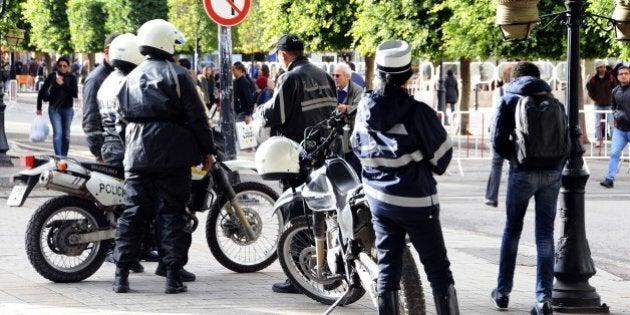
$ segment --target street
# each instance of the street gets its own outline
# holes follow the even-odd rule
[[[276,294],[271,292],[270,285],[285,278],[277,262],[261,272],[249,274],[236,274],[225,269],[212,258],[205,240],[205,214],[200,215],[200,226],[194,234],[187,269],[198,274],[198,281],[188,284],[190,292],[174,296],[162,294],[164,279],[152,274],[156,263],[144,263],[146,272],[130,276],[131,287],[138,292],[130,294],[115,294],[110,290],[115,266],[106,262],[95,275],[80,283],[68,284],[51,283],[36,273],[28,261],[24,246],[24,234],[31,215],[36,208],[56,193],[37,189],[21,208],[8,208],[5,203],[10,187],[0,187],[0,238],[0,314],[83,314],[87,312],[102,314],[147,314],[151,313],[222,314],[321,314],[328,308],[300,294]],[[505,215],[504,206],[507,174],[504,170],[499,197],[499,208],[484,206],[483,199],[490,162],[486,160],[461,160],[465,176],[461,176],[456,163],[452,163],[446,175],[436,177],[441,203],[441,219],[456,281],[462,314],[522,314],[530,310],[533,299],[535,257],[532,202],[526,218],[519,254],[515,287],[508,312],[497,312],[492,309],[488,296],[496,280],[498,253]],[[607,160],[586,160],[591,175],[586,188],[586,229],[591,251],[598,273],[590,281],[601,296],[603,303],[610,305],[612,314],[630,314],[630,248],[627,241],[630,237],[630,216],[624,214],[630,207],[630,175],[627,171],[630,164],[624,160],[614,189],[605,189],[599,185],[607,165]],[[17,155],[30,151],[52,151],[50,135],[44,143],[34,144],[28,141],[28,129],[35,113],[35,105],[20,103],[7,107],[5,113],[7,137],[11,146],[10,155]],[[81,112],[77,111],[73,120],[70,156],[81,159],[91,159],[81,128]],[[352,305],[338,308],[333,314],[374,314],[376,310],[367,296]],[[434,313],[430,287],[422,271],[421,264],[417,261],[422,277],[429,315]],[[0,176],[8,176],[7,172],[18,170],[14,168],[0,170]],[[556,238],[560,230],[558,218],[556,224]],[[254,158],[249,153],[238,158]]]

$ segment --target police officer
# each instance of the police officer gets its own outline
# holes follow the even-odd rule
[[[117,294],[130,291],[128,279],[129,266],[139,255],[143,226],[155,216],[155,228],[159,254],[166,269],[166,282],[165,293],[178,293],[188,290],[182,282],[180,273],[188,259],[188,252],[191,242],[191,235],[185,205],[190,195],[191,175],[190,166],[204,161],[205,167],[210,167],[214,162],[215,147],[205,110],[191,77],[185,69],[173,62],[174,46],[185,41],[181,32],[171,23],[157,18],[143,24],[138,31],[138,44],[141,54],[145,56],[145,60],[128,75],[118,94],[119,114],[117,121],[126,146],[123,163],[125,171],[124,196],[125,209],[118,221],[114,257],[117,265],[113,289]]]
[[[310,63],[304,55],[304,44],[296,35],[285,34],[278,41],[276,47],[270,54],[277,54],[278,61],[282,69],[286,71],[278,77],[272,98],[257,109],[256,116],[264,121],[263,126],[271,128],[271,135],[282,135],[299,143],[303,140],[305,129],[329,118],[337,106],[337,98],[335,82],[325,71]],[[300,293],[287,279],[285,282],[277,283],[272,286],[273,291],[279,293]],[[293,214],[284,214],[287,221],[293,218]]]
[[[378,314],[399,314],[398,303],[398,293],[402,267],[402,255],[407,233],[420,256],[432,288],[438,315],[447,314],[459,314],[453,279],[441,229],[436,184],[432,173],[443,174],[452,158],[451,142],[435,111],[426,104],[417,101],[405,91],[404,86],[412,74],[410,45],[403,40],[390,40],[378,45],[375,57],[377,68],[377,80],[374,90],[365,94],[360,102],[351,140],[355,154],[359,157],[362,167],[363,187],[372,213],[378,256],[379,273],[377,282],[378,302]]]

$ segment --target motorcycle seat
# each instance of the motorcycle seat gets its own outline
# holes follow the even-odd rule
[[[106,174],[120,179],[124,179],[124,166],[114,166],[100,163],[92,162],[81,162],[80,164],[88,170]]]

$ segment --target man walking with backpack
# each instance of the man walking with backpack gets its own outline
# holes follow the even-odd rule
[[[565,108],[550,94],[551,88],[546,82],[540,79],[540,72],[535,64],[528,62],[519,62],[513,69],[512,75],[514,79],[506,88],[495,118],[495,127],[492,137],[494,150],[510,162],[506,203],[506,220],[500,252],[499,274],[496,287],[491,294],[491,298],[497,309],[508,309],[509,295],[513,286],[513,280],[519,241],[523,225],[523,220],[530,200],[533,196],[535,200],[535,233],[537,252],[536,302],[530,314],[553,314],[551,305],[554,271],[554,223],[561,180],[561,174],[568,150],[568,129]]]

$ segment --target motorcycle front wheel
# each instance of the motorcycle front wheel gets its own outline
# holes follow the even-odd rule
[[[106,226],[107,222],[103,212],[93,203],[85,199],[65,195],[48,200],[34,212],[28,224],[25,243],[28,259],[37,272],[45,278],[57,283],[66,283],[82,281],[95,273],[103,263],[111,244],[109,240],[83,244],[71,244],[70,239],[77,234],[96,231]]]
[[[350,289],[345,279],[317,279],[315,241],[312,229],[309,229],[307,220],[311,217],[306,217],[302,216],[294,219],[288,222],[282,235],[278,247],[278,253],[279,261],[284,272],[292,283],[304,294],[314,300],[324,304],[331,305],[345,293],[350,290],[345,298],[339,305],[348,305],[353,303],[360,299],[365,293],[365,289],[354,287]]]
[[[277,246],[283,227],[284,221],[281,212],[274,212],[274,204],[279,195],[270,187],[261,183],[253,182],[243,182],[233,187],[236,194],[236,200],[242,208],[247,219],[255,234],[254,238],[250,239],[245,232],[239,220],[234,213],[229,202],[225,196],[219,196],[218,200],[213,205],[206,221],[206,237],[210,250],[217,261],[226,268],[239,273],[257,272],[267,267],[277,259]]]

